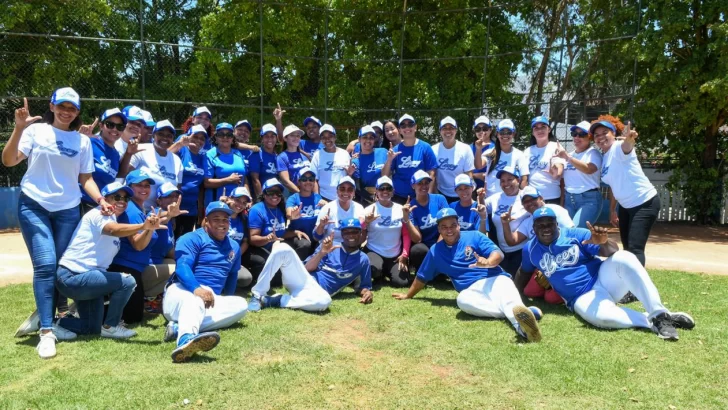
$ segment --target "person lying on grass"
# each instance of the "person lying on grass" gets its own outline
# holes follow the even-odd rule
[[[506,318],[512,325],[518,334],[530,342],[537,342],[541,340],[541,334],[537,321],[543,315],[537,307],[526,308],[510,276],[499,265],[503,258],[503,253],[487,236],[478,231],[461,232],[457,212],[451,208],[444,208],[437,212],[437,228],[443,239],[431,247],[417,273],[416,277],[407,294],[396,293],[391,296],[399,300],[411,299],[439,274],[446,274],[452,281],[453,285],[458,292],[457,306],[466,313],[479,317]]]
[[[539,268],[551,285],[565,300],[568,308],[596,327],[613,329],[628,328],[649,328],[664,340],[678,340],[677,328],[692,329],[696,323],[687,313],[670,313],[662,303],[656,287],[645,269],[634,254],[619,249],[617,243],[609,239],[606,228],[594,227],[587,221],[587,228],[559,228],[555,212],[550,207],[541,207],[533,213],[533,227],[535,235],[522,250],[523,254],[521,272],[528,277]],[[643,313],[616,304],[630,290],[648,311]],[[607,257],[604,261],[596,256]]]
[[[331,303],[331,297],[360,278],[359,285],[356,290],[361,297],[360,303],[369,304],[373,301],[370,263],[365,253],[360,251],[363,236],[360,221],[356,218],[349,218],[341,221],[340,226],[342,241],[340,245],[334,245],[334,234],[332,233],[322,241],[315,253],[303,262],[298,257],[295,251],[287,244],[276,241],[256,284],[252,289],[252,295],[248,307],[248,311],[258,311],[262,308],[278,307],[311,311],[325,311]],[[273,276],[280,268],[283,285],[290,293],[282,295],[267,296]]]

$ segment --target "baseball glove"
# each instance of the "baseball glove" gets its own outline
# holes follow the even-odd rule
[[[536,270],[535,273],[535,281],[542,287],[547,290],[551,288],[551,286],[548,280],[543,274],[540,270]]]

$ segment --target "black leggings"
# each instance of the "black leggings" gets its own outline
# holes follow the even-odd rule
[[[179,215],[175,219],[174,237],[177,239],[186,233],[192,232],[196,228],[198,216],[196,215]]]
[[[426,256],[429,251],[429,247],[423,243],[417,243],[410,248],[409,259],[409,263],[410,267],[414,268],[415,274],[419,268],[424,260]]]
[[[128,324],[138,323],[143,320],[145,296],[144,285],[141,272],[128,267],[112,263],[106,271],[112,272],[129,273],[136,281],[137,285],[130,298],[124,308],[122,315],[122,320]]]
[[[398,263],[397,257],[388,258],[380,255],[366,247],[365,246],[364,251],[367,255],[370,263],[372,278],[377,279],[386,276],[390,278],[390,284],[394,287],[408,287],[410,276],[408,271],[400,271]]]
[[[561,197],[559,197],[552,199],[544,200],[544,203],[548,204],[552,204],[559,205],[561,204]]]
[[[620,235],[622,243],[624,249],[634,254],[643,266],[645,266],[645,256],[644,252],[650,231],[656,220],[661,206],[659,197],[657,195],[642,204],[632,208],[619,207],[618,211]]]
[[[499,266],[502,268],[514,278],[516,274],[521,265],[522,259],[522,250],[518,250],[511,252],[504,252],[504,258]]]

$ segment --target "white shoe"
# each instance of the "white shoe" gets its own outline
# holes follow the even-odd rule
[[[40,328],[40,320],[39,315],[36,309],[20,326],[16,331],[15,337],[21,337],[37,332]]]
[[[105,326],[102,326],[101,331],[101,337],[116,339],[127,339],[136,336],[137,334],[134,330],[128,329],[121,323],[118,326],[106,328]]]
[[[56,348],[55,344],[57,339],[53,332],[48,332],[44,334],[40,334],[40,341],[36,348],[41,359],[46,359],[52,358],[56,356]]]
[[[71,331],[66,329],[59,325],[58,320],[53,324],[52,331],[58,340],[72,340],[77,338],[77,334]]]

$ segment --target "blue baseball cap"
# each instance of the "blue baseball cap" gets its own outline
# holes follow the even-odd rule
[[[112,195],[122,190],[128,194],[129,196],[133,196],[133,190],[128,186],[120,182],[116,181],[106,185],[101,191],[101,195],[105,197],[106,196]]]
[[[533,198],[537,198],[541,196],[540,192],[535,188],[534,187],[529,185],[525,187],[522,191],[522,196],[528,196]]]
[[[535,221],[541,218],[545,217],[556,218],[556,215],[554,211],[550,208],[546,206],[537,209],[533,214],[533,220]]]
[[[234,129],[231,123],[223,122],[216,125],[216,131],[219,131],[223,129],[227,129],[231,131],[235,130]]]
[[[531,127],[533,128],[535,125],[540,123],[550,126],[550,123],[548,118],[544,116],[536,116],[538,117],[534,117],[531,122]]]
[[[198,124],[191,127],[188,134],[191,136],[192,135],[198,133],[202,133],[206,136],[204,137],[208,137],[208,134],[206,129],[201,125]]]
[[[319,119],[314,116],[310,116],[303,120],[303,126],[306,127],[309,122],[315,122],[318,126],[322,126],[322,123]]]
[[[431,176],[426,172],[423,170],[418,170],[412,175],[411,180],[411,185],[414,185],[425,179],[429,179],[432,180]]]
[[[311,168],[307,166],[302,168],[298,171],[297,177],[300,178],[306,174],[307,173],[311,173],[315,175],[315,174]]]
[[[170,182],[166,182],[159,186],[157,190],[157,194],[158,198],[163,198],[168,196],[176,192],[180,194],[182,194],[182,193],[177,187],[177,186]]]
[[[269,123],[264,125],[263,126],[260,131],[260,136],[264,136],[266,133],[271,132],[275,135],[278,136],[276,127],[272,124]]]
[[[448,207],[441,209],[437,212],[436,217],[437,224],[438,223],[447,218],[453,217],[457,219],[458,215],[456,211],[452,208]]]
[[[237,187],[228,195],[232,198],[247,197],[249,201],[252,201],[252,198],[248,190],[245,186],[239,186],[241,187]]]
[[[401,125],[402,122],[406,120],[409,120],[416,124],[414,117],[408,114],[405,114],[401,116],[398,121],[398,125]]]
[[[55,105],[65,102],[69,102],[73,105],[79,110],[81,106],[80,97],[78,93],[74,89],[70,87],[66,87],[55,90],[51,98],[51,103]]]
[[[499,132],[504,129],[508,129],[514,132],[516,131],[516,129],[515,125],[512,120],[508,119],[504,119],[499,122],[496,128],[496,131]]]
[[[609,129],[613,132],[616,133],[616,127],[610,122],[605,120],[601,120],[594,123],[590,125],[589,132],[591,134],[593,134],[594,130],[600,126],[603,126]]]
[[[440,121],[439,129],[441,129],[446,125],[452,125],[453,127],[457,129],[458,127],[456,121],[452,117],[448,116],[447,116]]]
[[[265,191],[269,189],[277,186],[278,188],[279,186],[282,191],[284,187],[279,181],[277,178],[270,178],[264,182],[263,187],[262,185],[262,190]]]
[[[220,201],[214,201],[210,202],[205,211],[205,216],[206,216],[214,212],[223,212],[230,216],[233,212],[231,208],[226,204]]]
[[[145,121],[143,113],[141,109],[137,106],[127,106],[122,109],[122,113],[127,117],[128,121]]]
[[[577,130],[581,130],[585,132],[585,133],[589,133],[590,131],[590,123],[587,121],[581,121],[581,122],[571,127],[570,128],[570,132],[574,132]]]
[[[491,121],[488,117],[484,116],[480,116],[474,120],[473,128],[477,127],[478,124],[484,124],[490,127],[492,127],[492,125]]]
[[[241,126],[245,126],[246,127],[251,131],[252,131],[252,126],[250,122],[246,119],[239,121],[235,124],[235,128],[237,128]]]
[[[203,106],[196,108],[193,112],[193,117],[195,117],[202,114],[206,114],[211,117],[212,117],[212,114],[210,110],[205,106]]]
[[[100,118],[101,121],[104,121],[109,118],[113,116],[118,116],[122,121],[125,125],[127,123],[127,119],[125,115],[117,108],[111,108],[113,109],[108,109],[103,112]]]
[[[347,229],[357,229],[361,230],[361,224],[358,218],[347,218],[342,220],[341,220],[339,224],[339,228],[342,230]]]
[[[141,110],[146,126],[150,127],[154,127],[156,124],[151,113],[150,112],[145,110]]]
[[[138,169],[133,171],[132,171],[126,176],[125,181],[127,185],[129,185],[143,182],[148,180],[151,185],[155,185],[155,181],[151,177],[145,170]]]
[[[321,135],[325,132],[329,132],[336,136],[336,131],[332,125],[328,124],[325,124],[320,128],[319,133]]]
[[[163,129],[168,129],[172,131],[173,136],[176,135],[176,131],[173,125],[167,120],[161,120],[163,121],[159,121],[154,127],[153,132],[155,134],[159,131]]]
[[[508,166],[500,170],[496,173],[496,178],[500,179],[501,175],[505,173],[511,174],[517,178],[521,177],[520,171],[512,166]]]

